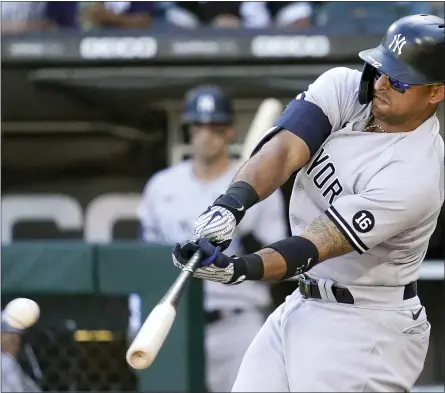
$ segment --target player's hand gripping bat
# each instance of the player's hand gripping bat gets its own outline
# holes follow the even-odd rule
[[[202,252],[197,250],[186,265],[182,268],[181,272],[164,296],[148,316],[129,348],[126,355],[126,359],[129,365],[135,369],[143,369],[148,368],[152,364],[161,348],[172,326],[176,317],[176,312],[182,295],[195,270],[199,267],[202,257]]]

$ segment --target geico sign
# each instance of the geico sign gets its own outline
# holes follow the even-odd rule
[[[43,195],[11,195],[2,197],[2,208],[1,220],[2,228],[2,243],[8,243],[12,242],[13,228],[18,222],[45,221],[53,221],[61,231],[68,230],[83,230],[85,241],[94,242],[108,242],[112,240],[113,227],[118,220],[131,219],[137,219],[137,211],[141,198],[140,194],[107,194],[97,197],[88,204],[84,213],[79,202],[70,196],[57,194]]]
[[[253,55],[257,57],[319,57],[326,56],[330,51],[330,42],[328,37],[320,35],[312,36],[281,36],[258,36],[253,39],[251,43],[251,50]]]
[[[154,38],[148,37],[87,37],[82,40],[80,44],[80,53],[83,58],[96,59],[125,58],[151,58],[155,56],[157,52],[157,42]]]

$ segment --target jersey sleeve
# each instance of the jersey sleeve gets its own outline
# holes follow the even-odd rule
[[[308,146],[312,157],[316,153],[328,136],[332,133],[342,128],[345,123],[349,120],[359,104],[357,99],[360,77],[360,72],[343,67],[336,67],[327,71],[317,78],[308,88],[289,103],[274,125],[263,138],[253,152],[254,154],[268,141],[281,130],[286,129],[303,139]]]
[[[25,391],[22,381],[21,374],[21,370],[17,362],[9,357],[11,355],[2,355],[2,369],[1,392],[20,392]]]
[[[310,85],[307,91],[302,94],[304,101],[309,102],[317,106],[327,118],[331,127],[330,132],[334,132],[342,128],[350,119],[359,106],[361,106],[358,102],[358,94],[361,72],[344,67],[336,67],[322,74],[314,83]]]
[[[393,162],[371,179],[364,191],[358,194],[340,197],[327,209],[326,214],[336,225],[354,249],[360,254],[364,253],[373,247],[398,235],[404,231],[419,225],[437,212],[441,205],[440,186],[435,179],[430,178],[421,172],[422,165],[417,169],[411,165],[409,172],[401,163]]]
[[[156,213],[156,197],[155,182],[153,178],[147,182],[143,191],[140,205],[138,209],[138,216],[140,224],[140,238],[145,241],[150,242],[155,242],[164,240],[162,234]]]

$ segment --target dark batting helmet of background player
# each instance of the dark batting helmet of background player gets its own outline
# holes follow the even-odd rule
[[[187,92],[185,98],[184,107],[182,115],[182,123],[185,127],[191,124],[202,124],[211,123],[225,125],[232,125],[234,120],[234,115],[231,100],[223,91],[220,87],[213,85],[202,85],[194,88]]]
[[[365,61],[362,73],[359,94],[359,103],[368,104],[372,99],[375,73],[376,69],[396,80],[411,85],[422,85],[440,83],[445,82],[445,66],[444,19],[431,15],[420,14],[403,17],[392,24],[386,32],[379,46],[359,53],[360,58]]]
[[[13,333],[20,334],[24,333],[24,330],[23,329],[15,328],[14,327],[7,323],[3,312],[2,311],[1,318],[1,332],[8,333]]]

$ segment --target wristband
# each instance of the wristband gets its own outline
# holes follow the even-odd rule
[[[282,240],[281,240],[263,248],[270,248],[275,250],[282,256],[285,261],[287,266],[287,270],[285,276],[281,279],[286,279],[303,273],[309,270],[319,262],[319,253],[317,248],[313,243],[313,242],[305,238],[298,236],[293,236]]]
[[[251,185],[246,182],[242,181],[237,181],[230,186],[225,195],[229,195],[235,198],[243,206],[245,210],[247,210],[254,205],[259,201],[259,195]]]
[[[264,265],[262,259],[259,255],[255,254],[244,255],[240,257],[245,263],[246,268],[245,269],[246,280],[262,280],[264,273]]]
[[[216,206],[221,206],[227,208],[235,217],[237,224],[238,224],[244,216],[245,212],[259,201],[259,196],[255,190],[247,182],[239,181],[232,184],[229,188],[226,193],[217,198],[213,205]]]

